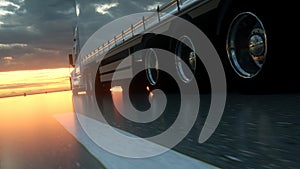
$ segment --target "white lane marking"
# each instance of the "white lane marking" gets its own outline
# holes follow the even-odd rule
[[[77,118],[75,113],[66,113],[64,114],[60,114],[54,115],[54,118],[69,132],[96,158],[108,169],[141,169],[141,165],[143,169],[163,168],[174,169],[217,169],[217,167],[204,162],[200,161],[179,153],[175,151],[171,150],[161,155],[149,158],[135,159],[121,157],[110,153],[104,150],[100,147],[95,144],[85,133],[78,122]],[[104,128],[108,126],[98,121],[83,115],[79,114],[78,117],[88,121],[90,125],[94,128]],[[135,136],[125,131],[121,131],[121,132],[134,137]],[[156,146],[161,147],[160,145],[155,144]],[[109,140],[112,141],[119,141],[117,140]],[[105,138],[104,135],[100,137]]]

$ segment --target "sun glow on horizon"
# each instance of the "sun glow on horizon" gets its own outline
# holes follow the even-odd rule
[[[0,72],[0,97],[4,97],[11,96],[21,95],[25,93],[28,94],[40,93],[45,92],[49,92],[61,90],[69,90],[70,88],[69,78],[71,69],[67,68],[58,68],[56,69],[52,69],[30,70],[15,71],[5,72]]]

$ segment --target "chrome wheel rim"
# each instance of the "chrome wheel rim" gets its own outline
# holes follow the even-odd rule
[[[147,52],[145,58],[145,65],[146,75],[148,80],[151,85],[155,85],[156,84],[158,80],[159,72],[158,58],[156,52],[151,47]]]
[[[196,69],[196,58],[195,49],[194,45],[190,37],[183,35],[179,40],[176,45],[175,52],[176,57],[175,58],[175,63],[177,72],[179,76],[183,82],[188,83],[193,80]],[[185,64],[188,66],[183,66],[183,64]]]
[[[254,14],[250,12],[245,12],[239,14],[235,17],[230,25],[227,36],[226,46],[227,50],[227,54],[230,61],[231,65],[236,73],[240,76],[246,78],[251,78],[257,75],[261,70],[266,61],[267,49],[267,38],[265,29],[261,20]]]

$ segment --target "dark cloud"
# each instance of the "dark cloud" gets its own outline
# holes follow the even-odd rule
[[[146,11],[147,6],[157,3],[157,1],[141,0],[134,0],[130,1],[126,0],[76,0],[80,7],[80,13],[78,18],[76,18],[75,9],[75,0],[4,0],[5,4],[0,5],[0,71],[27,69],[36,69],[45,68],[64,67],[68,67],[68,54],[72,52],[73,42],[73,30],[77,20],[79,21],[80,33],[85,35],[81,40],[82,43],[98,29],[109,22],[125,15]],[[3,47],[6,44],[26,44],[26,46],[15,46],[11,48]],[[11,64],[7,64],[3,58],[9,56],[13,57]],[[101,13],[101,10],[106,11]],[[159,2],[166,2],[166,0]],[[108,4],[115,4],[110,6]]]
[[[81,47],[85,42],[93,33],[106,24],[111,21],[115,20],[124,16],[136,13],[144,12],[148,11],[147,8],[148,6],[156,4],[162,4],[170,0],[151,1],[147,0],[101,0],[103,1],[95,0],[76,0],[79,8],[79,16],[77,21],[79,22],[78,27],[79,27]],[[111,7],[105,10],[108,13],[102,14],[104,13],[97,12],[96,7],[101,6],[99,5],[107,6]],[[116,6],[111,4],[117,4]]]
[[[71,52],[72,46],[72,30],[75,24],[75,16],[74,0],[46,0],[42,1],[38,0],[28,0],[24,1],[20,0],[5,0],[6,4],[14,4],[6,6],[0,5],[0,9],[7,11],[11,14],[0,15],[0,71],[26,69],[38,69],[42,68],[67,67],[68,65],[67,54]],[[25,44],[27,46],[17,46],[9,48],[4,48],[3,45],[16,44],[14,43]],[[13,62],[9,64],[2,59],[7,56],[13,56]]]

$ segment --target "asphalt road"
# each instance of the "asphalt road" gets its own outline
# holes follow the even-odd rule
[[[217,129],[209,140],[202,144],[198,143],[198,138],[206,118],[210,105],[210,95],[201,95],[201,101],[199,113],[195,123],[192,129],[186,137],[176,146],[172,149],[174,150],[200,160],[214,165],[218,167],[231,169],[250,168],[279,169],[285,168],[296,169],[300,167],[300,162],[298,158],[300,154],[300,94],[287,93],[258,95],[246,95],[234,93],[229,93],[227,99],[224,113]],[[176,120],[179,100],[179,96],[171,95],[167,104],[167,107],[163,115],[154,122],[143,124],[138,124],[128,120],[121,116],[113,107],[110,100],[104,101],[102,109],[106,120],[113,126],[142,137],[148,137],[156,135],[165,131]],[[193,105],[193,99],[189,102]],[[187,110],[186,115],[190,114]]]
[[[210,99],[210,95],[201,95],[201,101],[199,113],[192,129],[189,133],[173,150],[221,168],[233,169],[252,168],[279,169],[283,168],[296,169],[300,167],[300,163],[298,159],[300,152],[300,94],[244,95],[233,93],[228,93],[225,110],[219,125],[213,135],[203,144],[198,143],[198,137],[206,118]],[[57,115],[72,112],[72,97],[71,92],[56,93],[0,99],[0,169],[16,169],[65,168],[71,169],[76,168],[94,169],[103,167],[102,163],[96,158],[53,117]],[[144,137],[152,136],[162,132],[172,125],[178,114],[178,96],[170,95],[165,112],[153,123],[137,124],[123,118],[117,112],[113,106],[110,99],[104,100],[103,114],[110,125],[139,136]],[[87,102],[91,104],[91,98],[84,95],[75,97],[81,97]],[[70,119],[71,126],[78,124]],[[114,163],[118,163],[117,159]]]

